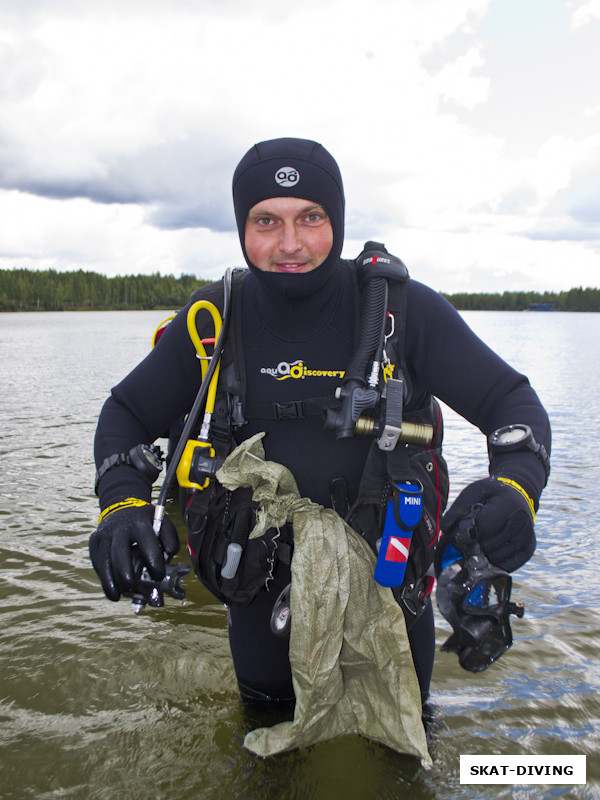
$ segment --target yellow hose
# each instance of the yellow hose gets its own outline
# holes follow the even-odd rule
[[[216,306],[208,301],[201,300],[194,303],[190,308],[187,315],[187,326],[190,337],[194,345],[201,364],[201,369],[202,379],[205,376],[209,360],[206,351],[198,333],[196,325],[196,317],[199,311],[204,310],[208,311],[212,315],[215,331],[215,339],[218,339],[222,324],[222,318]],[[220,363],[216,367],[210,383],[207,395],[205,409],[205,414],[212,414],[214,409],[218,380]]]

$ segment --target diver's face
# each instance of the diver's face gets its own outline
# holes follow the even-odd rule
[[[251,208],[245,224],[245,244],[247,257],[252,264],[262,271],[285,273],[298,273],[309,272],[322,264],[329,254],[333,243],[333,232],[330,220],[324,208],[319,204],[312,201],[290,197],[278,197],[261,201]]]

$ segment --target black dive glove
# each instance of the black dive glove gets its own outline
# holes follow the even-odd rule
[[[118,601],[122,594],[130,594],[134,592],[139,581],[140,565],[146,566],[150,577],[157,582],[163,580],[166,574],[165,552],[169,557],[178,552],[180,546],[177,532],[172,522],[165,515],[163,519],[159,537],[154,533],[153,526],[154,509],[152,505],[133,499],[129,499],[110,507],[103,512],[99,526],[90,537],[89,544],[90,555],[94,568],[99,576],[105,594],[111,601]]]
[[[491,563],[503,570],[511,572],[522,566],[533,555],[536,545],[533,502],[519,485],[507,479],[491,477],[477,481],[469,485],[460,493],[451,507],[442,518],[441,527],[444,533],[440,543],[442,559],[445,544],[452,544],[452,538],[455,528],[460,521],[471,513],[472,509],[477,506],[476,521],[479,543],[485,555]]]

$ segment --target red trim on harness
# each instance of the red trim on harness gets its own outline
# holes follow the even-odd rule
[[[436,481],[435,486],[436,494],[438,499],[435,519],[436,533],[435,537],[429,546],[435,545],[439,538],[440,534],[440,522],[441,500],[439,489],[439,479],[440,475],[437,461],[434,454],[431,453],[433,463],[435,467],[436,475]],[[439,428],[442,423],[442,414],[441,407],[439,407],[438,416],[438,420],[437,431]],[[432,447],[433,442],[435,438],[435,433],[434,435],[428,449]]]

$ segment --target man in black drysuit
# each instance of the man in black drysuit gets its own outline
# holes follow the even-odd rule
[[[333,394],[357,346],[359,299],[355,275],[341,255],[344,233],[344,196],[341,176],[335,160],[319,143],[298,139],[277,139],[258,144],[245,155],[233,175],[233,198],[241,246],[250,271],[244,283],[241,328],[248,405],[282,403]],[[408,410],[417,409],[429,394],[439,398],[486,434],[515,422],[529,425],[536,441],[550,451],[550,428],[547,415],[526,377],[516,372],[478,339],[441,295],[412,279],[408,283],[405,351],[406,376],[412,389]],[[112,391],[100,414],[95,442],[96,465],[139,444],[151,444],[190,410],[200,384],[199,363],[186,326],[187,307],[175,318],[150,354]],[[133,466],[114,458],[115,465],[103,472],[97,488],[102,513],[100,525],[90,538],[90,555],[107,597],[115,601],[135,588],[130,548],[136,543],[153,579],[162,579],[165,570],[163,552],[174,554],[180,548],[173,524],[165,517],[158,540],[152,530],[151,479]],[[489,476],[465,488],[441,522],[446,531],[476,502],[486,505],[477,526],[482,549],[493,564],[510,572],[529,560],[535,548],[532,505],[536,508],[548,475],[536,454],[524,448],[493,456]],[[330,486],[332,478],[344,478],[350,504],[356,497],[371,437],[336,438],[317,415],[298,420],[251,419],[235,433],[238,442],[264,430],[265,458],[287,465],[296,479],[300,494],[326,507],[331,505]],[[287,639],[273,635],[270,626],[273,599],[290,580],[289,568],[280,564],[271,591],[261,591],[247,608],[228,608],[229,640],[241,694],[246,700],[293,700]],[[433,613],[430,605],[408,634],[423,699],[428,695],[434,655]]]

